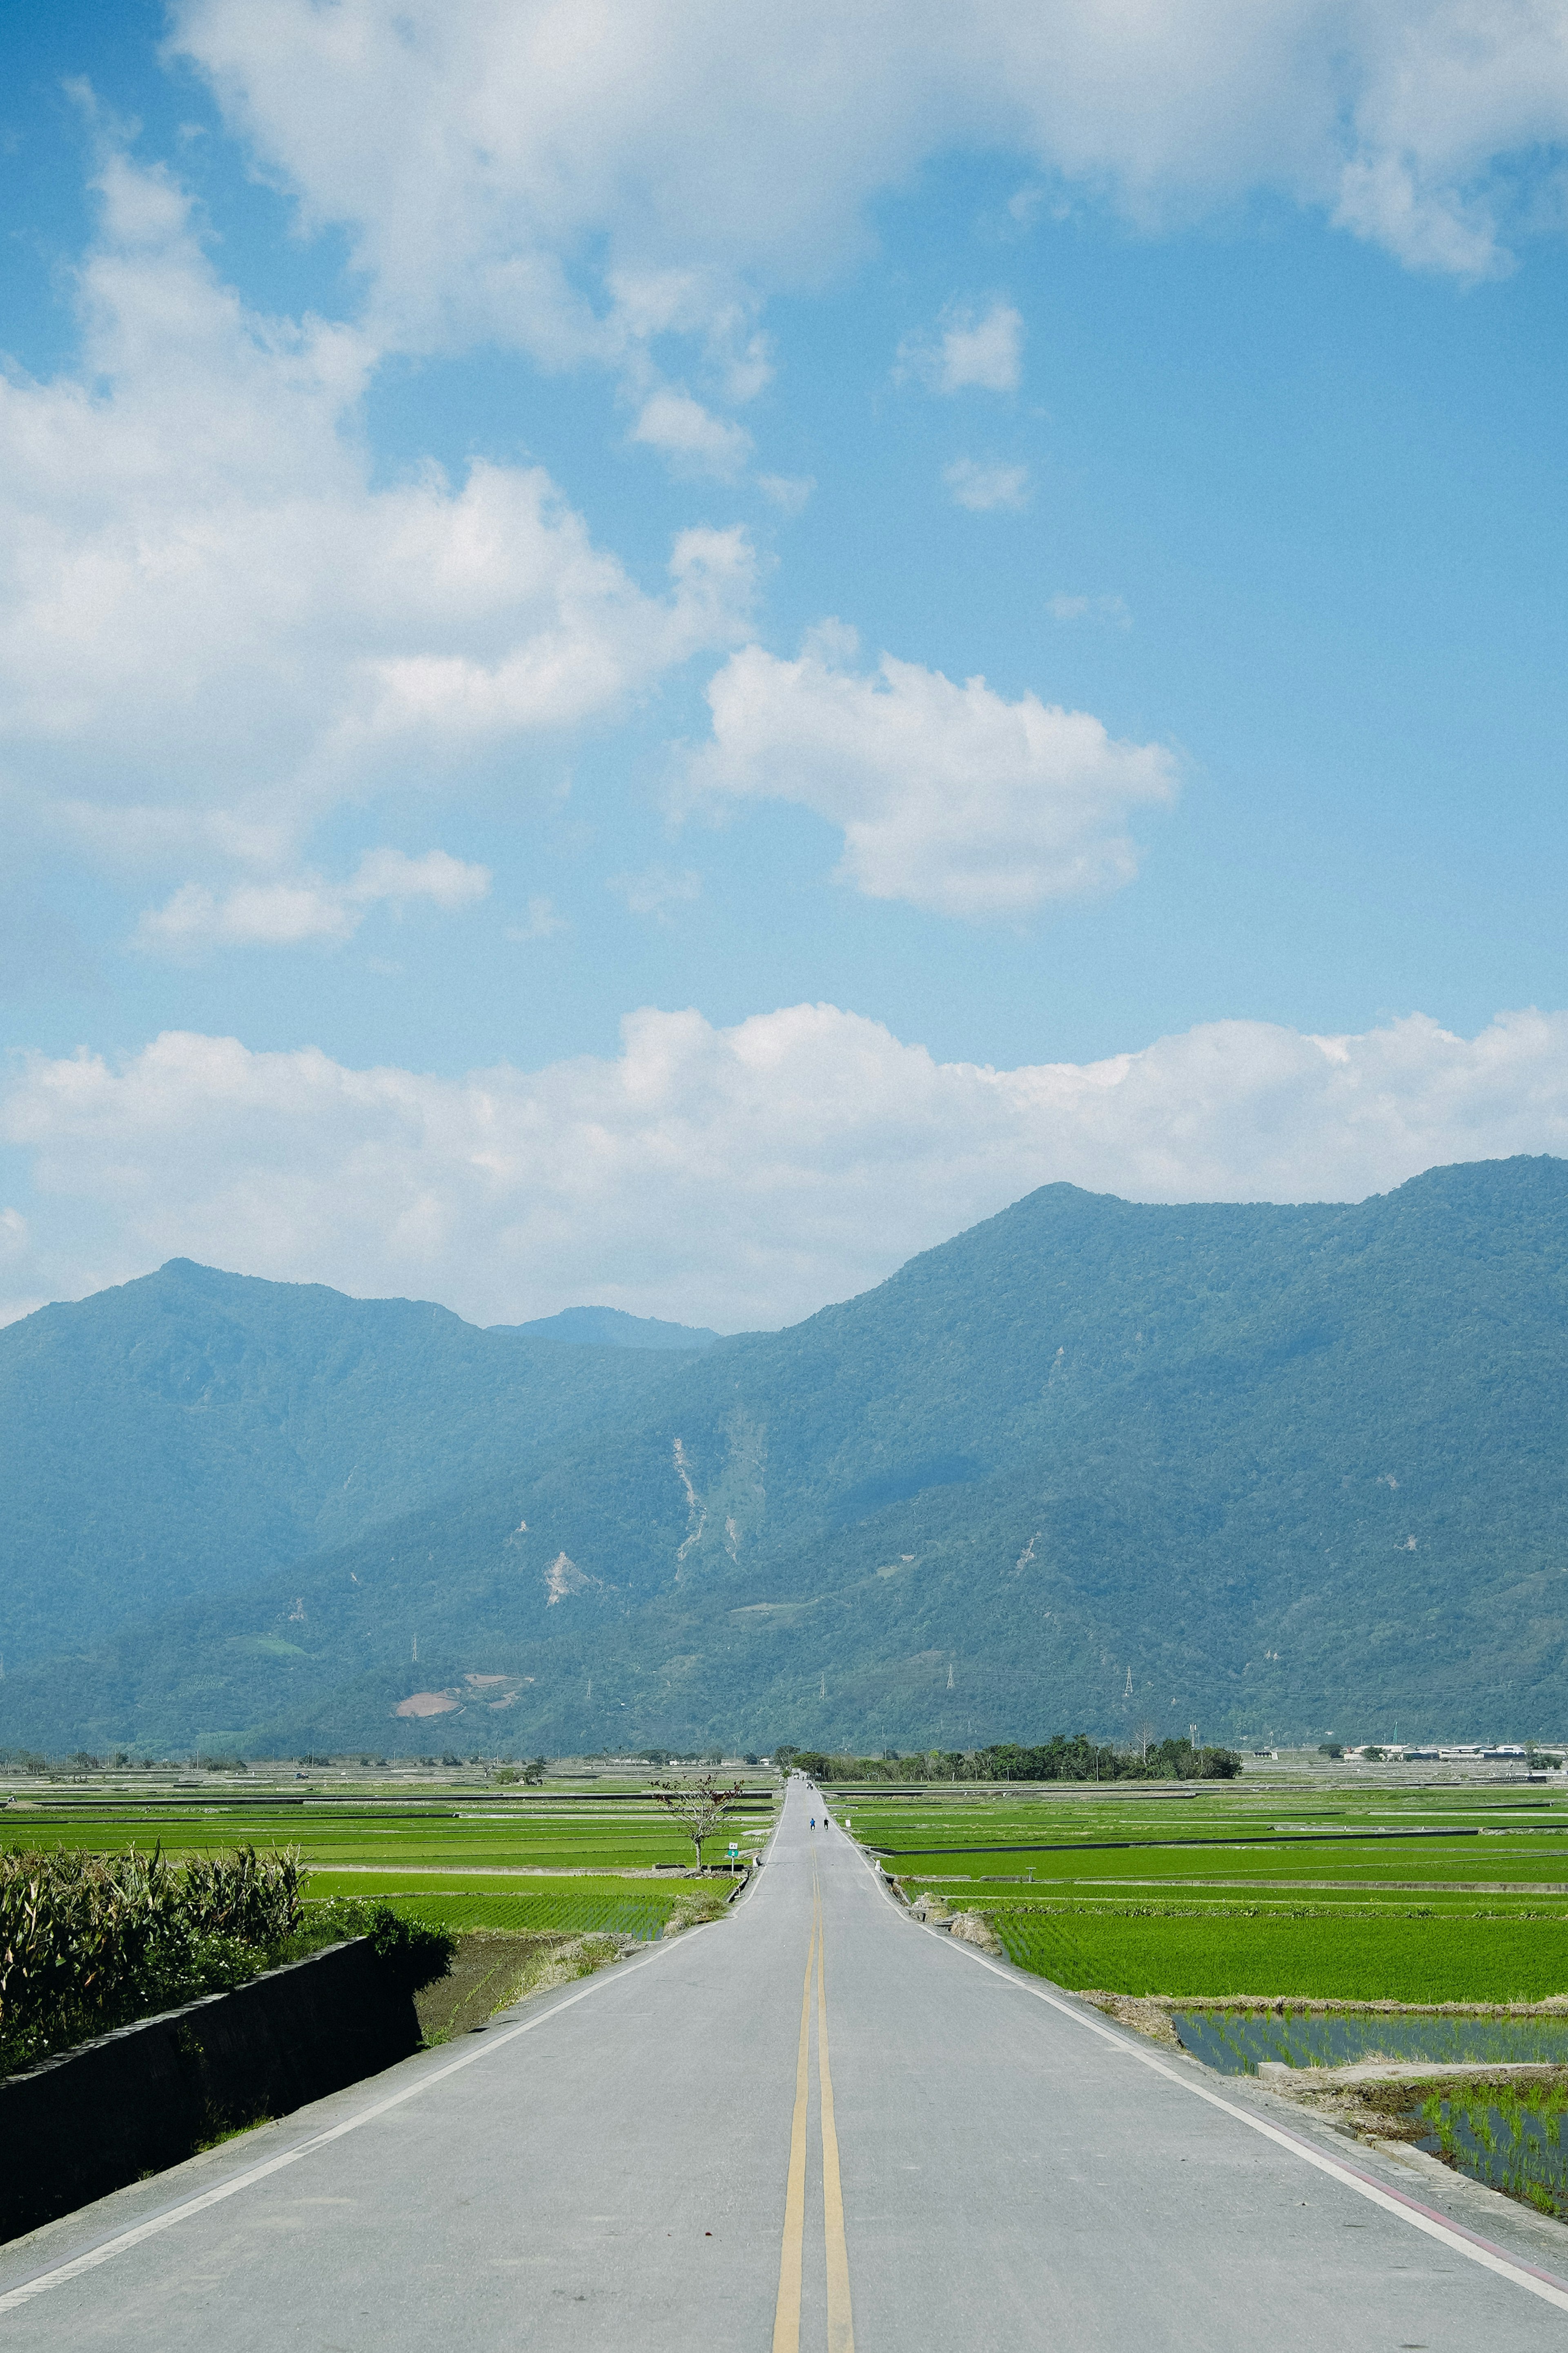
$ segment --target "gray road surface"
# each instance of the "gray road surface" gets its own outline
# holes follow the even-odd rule
[[[0,2250],[0,2352],[276,2353],[276,2348],[545,2348],[597,2353],[965,2353],[963,2348],[1268,2353],[1510,2353],[1568,2342],[1568,2295],[1532,2291],[1526,2268],[1568,2271],[1568,2231],[1361,2153],[1252,2085],[1236,2085],[1106,2027],[1092,2012],[910,1922],[838,1831],[810,1833],[797,1784],[761,1880],[728,1918],[506,2014],[491,2026]],[[1402,2196],[1489,2236],[1500,2256],[1420,2218]],[[1373,2194],[1311,2160],[1357,2167]]]

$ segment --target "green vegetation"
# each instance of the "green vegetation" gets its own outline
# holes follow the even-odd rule
[[[287,1852],[299,1915],[292,1944],[265,1920],[245,1926],[245,1957],[237,1957],[234,1918],[207,1907],[231,1941],[179,1972],[172,1957],[155,1976],[161,2000],[179,2000],[323,1942],[370,1933],[388,1962],[416,1984],[458,1937],[481,1931],[557,1939],[599,1935],[642,1941],[719,1914],[733,1889],[728,1871],[700,1883],[689,1876],[690,1845],[654,1793],[635,1786],[539,1794],[507,1784],[508,1794],[479,1785],[389,1791],[368,1785],[289,1799],[274,1788],[161,1797],[52,1788],[34,1792],[5,1817],[16,1857],[13,1871],[129,1877],[154,1868],[165,1891],[202,1889],[215,1873],[230,1886],[235,1838]],[[771,1784],[753,1784],[729,1807],[739,1830],[719,1827],[703,1848],[706,1865],[724,1864],[731,1835],[752,1852],[770,1834],[778,1794]],[[73,2040],[79,2031],[64,2006],[59,2031]],[[427,1941],[435,1931],[446,1941],[440,1951]]]
[[[1080,1734],[1058,1735],[1035,1746],[1008,1743],[964,1752],[931,1752],[863,1757],[780,1746],[778,1759],[817,1781],[864,1785],[979,1782],[1092,1782],[1098,1785],[1122,1780],[1229,1780],[1239,1777],[1243,1760],[1234,1750],[1215,1746],[1195,1747],[1188,1738],[1173,1738],[1120,1749]]]
[[[1070,1988],[1197,2000],[1239,1995],[1420,2003],[1534,2001],[1568,1992],[1568,1804],[1563,1798],[1489,1788],[1289,1790],[1245,1783],[1139,1794],[1024,1795],[1002,1786],[840,1795],[841,1818],[910,1895],[930,1888],[952,1907],[984,1911],[1014,1962]]]
[[[714,1841],[739,1809],[746,1794],[744,1782],[720,1783],[711,1773],[694,1780],[670,1780],[655,1783],[655,1792],[671,1820],[680,1824],[683,1834],[692,1846],[695,1869],[700,1873],[703,1868],[706,1844]]]
[[[729,1873],[696,1879],[681,1858],[688,1838],[656,1793],[634,1786],[541,1794],[514,1783],[387,1790],[366,1785],[291,1797],[273,1786],[164,1796],[43,1785],[7,1810],[14,1844],[0,1859],[0,2073],[149,2012],[225,1989],[326,1944],[367,1936],[384,1967],[414,1993],[427,1992],[474,1939],[497,2003],[516,1999],[518,1989],[600,1966],[625,1947],[719,1915],[734,1889]],[[748,1851],[770,1833],[778,1794],[772,1784],[726,1791],[704,1861],[726,1860],[725,1814],[740,1820]],[[474,1962],[449,2004],[430,1993],[421,2013],[444,2018],[479,2000]],[[521,1958],[498,1992],[505,1953]]]
[[[620,1957],[621,1946],[613,1936],[499,1933],[487,1930],[462,1936],[448,1974],[422,1990],[416,2000],[425,2043],[433,2046],[484,2024],[494,2012],[549,1986],[587,1975]]]
[[[129,1851],[111,1859],[69,1851],[0,1853],[0,2073],[126,2021],[240,1983],[288,1953],[302,1924],[298,1859],[289,1853],[262,1856],[251,1846],[227,1855],[203,1856],[175,1870],[160,1855]]]
[[[305,1951],[362,1936],[367,1938],[384,1969],[410,1994],[416,1994],[447,1974],[458,1939],[445,1920],[421,1920],[384,1902],[353,1898],[306,1905],[300,1930],[288,1947],[276,1952],[275,1959],[301,1957]]]
[[[8,1504],[0,1536],[0,1649],[11,1674],[25,1662],[103,1640],[190,1595],[204,1604],[422,1504],[486,1480],[521,1446],[557,1444],[679,1371],[686,1357],[626,1346],[567,1345],[557,1336],[479,1330],[428,1303],[353,1300],[321,1286],[270,1283],[174,1260],[155,1274],[74,1303],[50,1306],[0,1332],[0,1479]],[[316,1650],[310,1620],[254,1630],[286,1647],[271,1655],[284,1665]],[[106,1736],[61,1722],[42,1745],[100,1746]],[[178,1746],[233,1745],[205,1714]]]
[[[1306,1909],[1260,1914],[1237,1908],[1194,1916],[1153,1911],[985,1907],[1010,1959],[1068,1988],[1192,1998],[1247,1994],[1411,2002],[1536,2001],[1568,1991],[1568,1938],[1559,1922],[1549,1934],[1530,1918],[1468,1916],[1462,1937],[1455,1936],[1452,1919],[1413,1911],[1383,1910],[1363,1918]]]
[[[480,1929],[520,1934],[605,1934],[643,1942],[659,1938],[671,1926],[687,1926],[720,1915],[730,1896],[729,1885],[655,1887],[629,1880],[591,1880],[584,1878],[518,1888],[515,1883],[483,1892],[400,1893],[385,1898],[402,1916],[413,1921],[437,1924],[463,1936]]]
[[[546,1966],[595,1967],[622,1947],[719,1915],[733,1889],[728,1873],[700,1881],[688,1875],[686,1838],[654,1794],[636,1787],[540,1795],[510,1784],[506,1795],[477,1786],[385,1791],[370,1785],[290,1799],[275,1788],[156,1796],[44,1785],[7,1811],[12,1847],[0,1860],[0,2073],[128,2020],[226,1988],[330,1942],[367,1935],[386,1967],[415,1992],[441,1979],[459,1943],[479,1934],[519,1940]],[[771,1831],[777,1790],[762,1784],[731,1799],[749,1851]],[[729,1838],[716,1831],[705,1859],[722,1861]]]
[[[1458,2168],[1544,2213],[1568,2219],[1568,2153],[1563,2139],[1563,2118],[1568,2112],[1568,2071],[1521,2079],[1480,2069],[1469,2075],[1422,2081],[1418,2076],[1337,2086],[1311,2095],[1311,2103],[1373,2137],[1409,2140]]]
[[[274,1790],[249,1797],[221,1790],[153,1798],[58,1788],[30,1794],[5,1814],[6,1835],[15,1844],[42,1850],[65,1842],[93,1852],[114,1854],[133,1844],[184,1855],[226,1848],[240,1835],[258,1843],[297,1848],[312,1892],[376,1892],[421,1886],[481,1888],[498,1874],[684,1871],[693,1852],[680,1825],[669,1819],[657,1796],[639,1787],[580,1793],[504,1793],[479,1784],[414,1790],[360,1788],[285,1800]],[[757,1781],[730,1810],[737,1829],[710,1833],[702,1850],[705,1864],[725,1862],[731,1835],[749,1852],[772,1831],[777,1791]]]
[[[1562,2138],[1562,2119],[1568,2109],[1568,2079],[1519,2083],[1503,2080],[1474,2086],[1450,2085],[1427,2089],[1417,2112],[1428,2130],[1422,2142],[1457,2168],[1552,2215],[1568,2217],[1568,2154]]]
[[[1558,1734],[1568,1545],[1568,1165],[1524,1158],[1436,1171],[1360,1205],[1143,1207],[1053,1185],[798,1327],[666,1356],[474,1331],[432,1309],[221,1278],[190,1267],[26,1320],[0,1336],[0,1452],[13,1504],[0,1577],[0,1739],[35,1751],[133,1746],[139,1753],[428,1748],[576,1752],[613,1737],[626,1748],[914,1746],[962,1754],[1049,1724],[1081,1724],[1121,1754],[1186,1736],[1231,1748],[1266,1732],[1333,1745],[1393,1730],[1459,1737]]]

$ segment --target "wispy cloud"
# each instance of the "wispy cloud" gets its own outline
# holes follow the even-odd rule
[[[1047,609],[1053,618],[1064,623],[1088,619],[1126,629],[1131,626],[1131,614],[1120,595],[1091,595],[1057,593],[1048,599]]]
[[[788,514],[794,514],[802,511],[816,489],[816,478],[808,475],[795,477],[769,474],[757,476],[757,486],[770,501]]]
[[[534,895],[528,898],[525,920],[520,924],[508,927],[506,935],[509,940],[517,943],[542,940],[563,934],[571,928],[568,919],[559,913],[550,895]]]
[[[1030,503],[1031,489],[1028,467],[1022,464],[983,463],[963,456],[944,468],[942,478],[955,503],[972,512],[1022,511]]]
[[[449,913],[473,904],[488,895],[491,878],[488,868],[461,861],[437,849],[413,860],[395,849],[384,848],[366,852],[354,877],[334,885],[313,874],[237,885],[220,895],[195,882],[184,885],[162,907],[142,914],[134,943],[145,951],[186,957],[223,946],[261,945],[277,947],[342,943],[352,938],[372,907],[385,903],[398,909],[421,899]]]
[[[698,901],[701,894],[701,878],[694,869],[674,872],[657,863],[637,873],[622,873],[608,879],[605,887],[623,898],[630,912],[667,923],[672,922],[672,909]]]

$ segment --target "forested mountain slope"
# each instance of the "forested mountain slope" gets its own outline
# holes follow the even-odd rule
[[[247,1589],[192,1603],[85,1659],[60,1660],[0,1685],[0,1740],[113,1742],[559,1747],[707,1740],[949,1746],[1079,1723],[1102,1735],[1200,1725],[1204,1736],[1558,1733],[1568,1581],[1568,1164],[1527,1158],[1439,1170],[1363,1205],[1141,1207],[1053,1185],[908,1266],[880,1288],[783,1333],[724,1340],[584,1433],[538,1431],[501,1471]]]
[[[174,1261],[154,1274],[74,1303],[48,1307],[0,1332],[0,1656],[9,1672],[51,1651],[83,1648],[124,1622],[194,1593],[208,1595],[251,1584],[273,1567],[355,1535],[438,1493],[489,1476],[536,1440],[559,1440],[613,1405],[631,1402],[684,1361],[475,1327],[430,1303],[353,1300],[322,1286],[271,1283]]]

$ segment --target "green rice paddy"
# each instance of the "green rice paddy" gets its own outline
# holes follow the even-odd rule
[[[1246,1783],[1140,1794],[940,1788],[900,1797],[842,1793],[835,1810],[910,1894],[928,1886],[954,1906],[984,1910],[1015,1962],[1068,1988],[1193,1998],[1239,1994],[1421,2003],[1536,2001],[1568,1991],[1568,1791],[1461,1787],[1428,1790],[1339,1786],[1310,1796]]]
[[[224,1788],[158,1795],[79,1788],[30,1789],[0,1817],[0,1844],[32,1848],[67,1846],[106,1853],[160,1845],[172,1860],[252,1841],[261,1848],[298,1846],[308,1872],[307,1898],[359,1897],[385,1900],[411,1918],[468,1930],[606,1932],[637,1937],[657,1937],[678,1907],[689,1915],[700,1885],[686,1875],[693,1861],[691,1846],[658,1799],[639,1787],[501,1793],[477,1787],[390,1788],[369,1785],[290,1793]],[[773,1825],[778,1793],[758,1783],[703,1852],[704,1864],[723,1864],[732,1840],[745,1855],[763,1846]],[[729,1893],[723,1879],[701,1883],[703,1911]]]
[[[1028,1908],[987,1909],[1010,1959],[1068,1988],[1192,1998],[1261,1995],[1415,2003],[1538,2001],[1568,1990],[1568,1923],[1525,1918],[1436,1917],[1390,1911],[1366,1916],[1214,1912],[1202,1918]]]
[[[1467,2173],[1552,2215],[1568,2216],[1568,2152],[1561,2131],[1568,2100],[1568,2084],[1560,2080],[1517,2084],[1495,2084],[1482,2087],[1415,2087],[1425,2094],[1415,2120],[1427,2127],[1417,2143]]]

